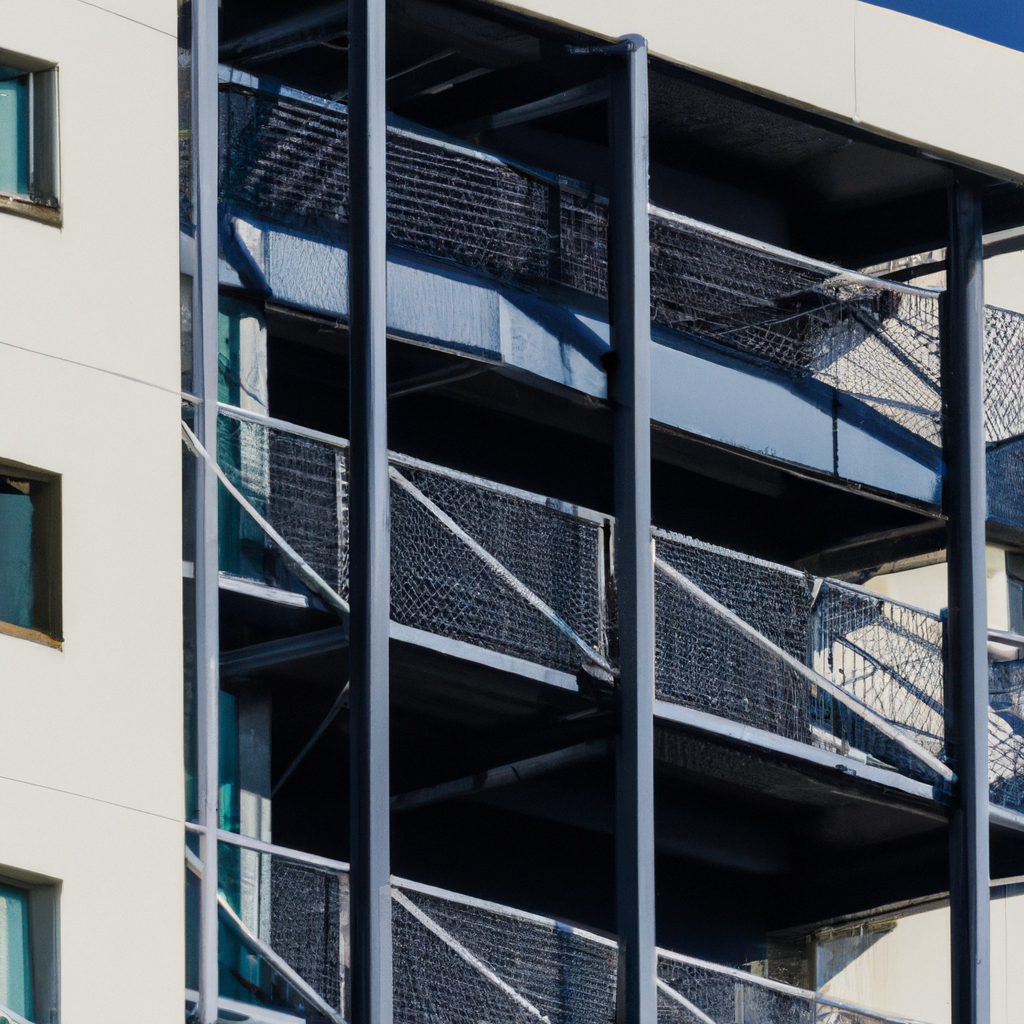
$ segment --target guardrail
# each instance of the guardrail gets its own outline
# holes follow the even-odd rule
[[[439,1021],[499,1024],[612,1024],[615,1018],[617,944],[614,938],[553,919],[395,877],[391,882],[395,1019],[404,1023]],[[348,865],[220,832],[219,871],[221,996],[311,1020],[327,1020],[337,1024],[349,1018]],[[903,1019],[722,965],[658,949],[658,1019],[661,1024],[732,1024],[736,1020],[757,1024],[827,1021],[831,1024],[913,1024]],[[185,859],[191,872],[201,877],[205,867],[189,849]]]

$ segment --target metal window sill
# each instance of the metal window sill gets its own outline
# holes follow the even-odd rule
[[[0,212],[5,212],[37,221],[55,227],[62,227],[62,208],[47,206],[27,198],[4,193],[0,193]]]
[[[0,634],[7,635],[37,643],[59,650],[63,649],[63,641],[55,638],[39,630],[24,627],[0,621]]]

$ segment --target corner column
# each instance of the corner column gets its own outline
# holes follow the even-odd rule
[[[198,813],[200,827],[200,857],[204,865],[200,894],[199,937],[198,1015],[200,1024],[214,1024],[218,1017],[218,911],[217,832],[219,821],[219,584],[218,481],[211,467],[197,457],[195,582],[196,594],[197,750]],[[196,272],[193,281],[193,336],[197,394],[203,403],[196,410],[196,435],[209,453],[217,452],[218,347],[218,0],[192,0],[191,137],[195,196]]]
[[[353,0],[349,9],[349,150],[350,172],[349,242],[350,308],[350,691],[351,805],[350,816],[352,983],[352,1024],[390,1024],[392,1017],[392,951],[390,874],[389,733],[390,500],[387,452],[386,328],[386,201],[385,0]]]
[[[614,364],[608,378],[614,411],[614,456],[621,724],[617,748],[616,844],[616,896],[619,961],[616,1016],[619,1024],[654,1024],[657,1018],[655,934],[653,746],[654,678],[654,587],[651,533],[650,416],[650,266],[648,212],[648,58],[646,41],[638,35],[621,39],[610,91],[610,138],[612,158],[612,183],[609,210],[609,290]]]
[[[990,1017],[988,690],[985,536],[986,505],[983,394],[984,314],[981,196],[970,182],[957,180],[950,192],[943,361],[945,494],[948,571],[947,706],[953,712],[951,725],[957,777],[952,796],[950,838],[952,1024],[988,1024]]]

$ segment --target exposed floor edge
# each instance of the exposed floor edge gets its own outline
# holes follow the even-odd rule
[[[996,824],[1016,831],[1024,832],[1024,813],[1016,812],[996,804],[990,804],[989,818],[990,824]]]
[[[444,655],[467,661],[574,692],[579,692],[575,675],[519,658],[487,649],[467,642],[449,638],[392,621],[390,627],[390,639],[431,650]],[[279,589],[263,583],[230,575],[222,572],[219,583],[222,590],[292,607],[318,607],[319,603],[305,594]],[[302,638],[295,638],[286,642],[274,641],[277,646],[295,646],[295,657],[305,653],[314,653],[315,641],[310,641],[310,651],[301,650],[305,645]],[[231,672],[240,670],[235,661],[242,662],[246,657],[246,649],[225,653],[224,661],[231,665]],[[332,649],[343,645],[336,642],[332,632],[328,646]],[[321,635],[326,637],[328,631],[322,631]],[[260,652],[252,652],[258,657]]]
[[[660,700],[655,700],[656,717],[708,733],[797,759],[839,772],[848,777],[854,777],[928,801],[939,802],[936,787],[906,777],[896,772],[874,767],[847,757],[816,748],[766,731],[717,717],[713,715]]]
[[[218,1010],[227,1011],[231,1016],[224,1019],[242,1021],[251,1024],[303,1024],[306,1018],[281,1011],[220,996],[218,1000]],[[186,1009],[198,1002],[198,991],[185,988]]]
[[[314,605],[306,594],[294,592],[274,587],[267,584],[221,572],[219,576],[219,589],[296,608],[307,608]]]
[[[391,621],[390,636],[394,640],[429,649],[441,654],[486,666],[495,669],[575,692],[579,691],[575,676],[565,672],[471,644],[465,641],[455,640]]]

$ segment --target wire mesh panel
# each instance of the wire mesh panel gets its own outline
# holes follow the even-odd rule
[[[659,990],[658,1011],[659,1024],[707,1024],[708,1020],[718,1024],[815,1024],[815,1005],[810,993],[745,980],[739,972],[725,972],[717,966],[697,960],[662,954],[658,959],[658,977],[671,991]]]
[[[441,1020],[448,1024],[503,1024],[507,1022],[563,1024],[611,1024],[614,1018],[616,947],[555,921],[448,894],[403,887],[393,902],[395,1024],[424,1024]]]
[[[815,607],[813,625],[813,668],[938,758],[945,756],[945,724],[942,620],[934,614],[882,598],[862,588],[823,579]],[[826,743],[830,735],[843,753],[853,748],[867,754],[870,759],[912,775],[922,775],[921,761],[845,706],[821,693],[814,704],[819,743]],[[924,770],[924,778],[932,780],[932,774]]]
[[[1024,438],[1018,438],[989,446],[986,455],[987,518],[1009,525],[1024,528]]]
[[[865,402],[885,416],[937,445],[940,438],[940,385],[938,295],[932,291],[895,285],[805,259],[664,211],[651,216],[651,268],[652,320],[719,343],[822,381]]]
[[[830,1000],[827,994],[806,990],[730,968],[674,953],[659,950],[658,965],[659,988],[658,999],[658,1024],[880,1024],[893,1019],[881,1012]]]
[[[271,867],[271,908],[270,945],[328,1004],[344,1013],[349,962],[348,943],[349,897],[347,875],[273,856]]]
[[[745,635],[705,603],[679,587],[664,571],[656,572],[656,689],[657,697],[806,743],[812,742],[808,683],[788,664]],[[657,556],[758,631],[779,648],[803,662],[807,657],[812,580],[799,572],[680,536],[655,530]]]
[[[585,652],[550,618],[528,602],[433,511],[406,488],[393,481],[391,492],[392,536],[392,616],[394,621],[574,673],[587,659]],[[606,650],[603,570],[604,522],[599,518],[572,514],[532,496],[449,471],[396,457],[393,461],[403,478],[557,614],[591,648],[602,653]]]
[[[986,441],[999,442],[1024,434],[1024,315],[988,305],[985,312],[985,419]]]
[[[403,478],[426,503],[393,481],[391,491],[392,618],[399,623],[570,672],[607,654],[604,554],[608,528],[604,517],[567,509],[545,499],[428,464],[393,456]],[[220,418],[218,458],[228,477],[255,509],[333,589],[347,598],[348,584],[347,450],[342,441],[333,443],[224,410]],[[221,517],[221,570],[282,587],[299,586],[274,547],[250,515],[223,491]],[[525,589],[551,611],[547,614],[522,596]],[[491,564],[481,558],[473,543],[490,555]],[[446,517],[465,535],[453,533]]]

